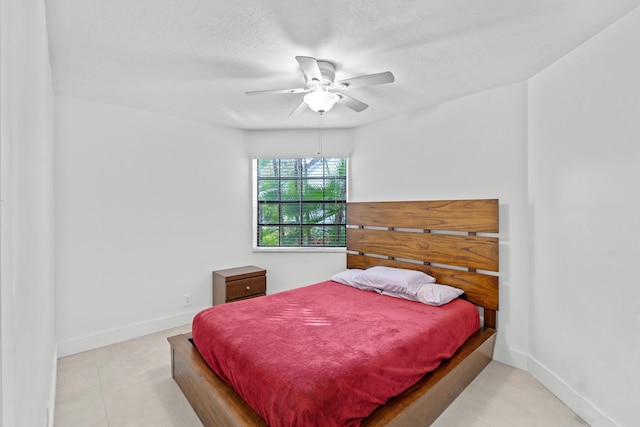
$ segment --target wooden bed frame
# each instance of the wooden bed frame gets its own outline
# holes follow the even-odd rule
[[[431,424],[486,366],[492,359],[495,342],[498,304],[498,199],[440,201],[347,203],[347,268],[366,268],[379,265],[419,270],[437,278],[438,283],[454,286],[466,291],[463,297],[483,309],[484,325],[463,344],[453,356],[404,392],[377,409],[363,421],[362,426],[426,426]],[[264,420],[209,368],[192,343],[190,333],[170,337],[173,377],[205,426],[266,426]]]

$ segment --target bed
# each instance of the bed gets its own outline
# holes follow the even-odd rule
[[[436,278],[439,283],[456,287],[464,291],[463,298],[480,308],[483,325],[465,341],[453,355],[413,385],[377,408],[361,422],[363,426],[389,426],[430,425],[492,359],[495,341],[498,304],[498,201],[494,199],[481,200],[418,201],[414,202],[357,202],[347,204],[347,244],[346,265],[348,269],[365,269],[375,266],[393,267],[421,271]],[[234,390],[211,370],[192,342],[190,333],[169,338],[172,361],[172,375],[205,426],[266,426],[265,422]]]

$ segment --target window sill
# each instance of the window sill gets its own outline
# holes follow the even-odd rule
[[[346,253],[346,247],[257,247],[253,246],[253,252],[262,252],[267,253],[271,252],[294,253]]]

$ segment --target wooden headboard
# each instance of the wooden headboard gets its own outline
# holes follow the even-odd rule
[[[484,309],[484,327],[496,329],[496,315],[498,304],[499,240],[498,199],[475,200],[421,201],[399,202],[353,202],[347,204],[347,268],[367,268],[377,265],[417,270],[422,271],[436,278],[437,282],[463,289],[467,300]]]

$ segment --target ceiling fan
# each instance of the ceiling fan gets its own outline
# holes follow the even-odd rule
[[[346,89],[394,82],[394,75],[390,72],[386,72],[356,77],[335,82],[335,68],[332,63],[305,56],[295,56],[304,74],[306,87],[299,88],[253,91],[245,92],[250,96],[255,95],[279,93],[306,93],[302,101],[289,115],[294,115],[302,113],[308,108],[321,114],[331,109],[337,102],[357,112],[365,110],[369,105],[344,94],[340,91]]]

